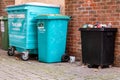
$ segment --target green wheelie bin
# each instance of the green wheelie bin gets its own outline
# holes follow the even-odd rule
[[[8,50],[9,45],[8,36],[8,18],[5,16],[1,16],[0,18],[0,22],[1,26],[0,24],[1,28],[1,48],[4,50]]]

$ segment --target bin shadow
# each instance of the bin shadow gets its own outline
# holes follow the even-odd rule
[[[27,60],[38,60],[38,54],[29,54],[29,59]],[[18,59],[21,60],[21,55],[22,54],[18,53],[14,55],[17,61]]]
[[[100,66],[101,65],[88,65],[88,68],[99,68]],[[110,68],[109,65],[104,65],[100,67],[103,69],[108,68]]]

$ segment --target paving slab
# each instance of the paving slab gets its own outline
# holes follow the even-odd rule
[[[93,68],[89,68],[85,66],[82,66],[80,62],[78,61],[74,63],[68,63],[70,62],[64,63],[51,63],[51,64],[39,62],[36,58],[31,58],[31,59],[27,61],[22,61],[19,57],[21,56],[18,53],[13,56],[8,56],[6,51],[0,49],[0,80],[120,80],[120,69],[119,67],[105,68],[101,69]]]

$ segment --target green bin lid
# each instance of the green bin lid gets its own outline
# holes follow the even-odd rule
[[[0,16],[0,20],[8,20],[8,17],[6,16]]]
[[[70,19],[70,17],[68,16],[63,15],[59,14],[42,14],[44,15],[40,15],[35,18],[38,19]]]

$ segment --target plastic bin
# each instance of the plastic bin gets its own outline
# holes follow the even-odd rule
[[[6,10],[8,13],[9,33],[9,43],[10,47],[8,51],[8,55],[10,56],[14,55],[14,52],[15,50],[19,52],[19,53],[23,53],[21,57],[24,60],[28,60],[29,57],[28,54],[37,54],[37,29],[36,24],[35,17],[41,14],[48,14],[52,13],[56,14],[60,13],[60,7],[56,5],[45,4],[41,3],[27,3],[25,4],[10,6],[7,7]]]
[[[61,59],[62,57],[65,53],[66,42],[67,28],[68,22],[70,18],[67,16],[59,15],[59,14],[57,15],[52,14],[48,15],[41,15],[37,17],[38,35],[38,60],[42,62],[50,63],[57,62],[61,62]]]
[[[80,28],[79,30],[81,31],[81,35],[82,51],[82,60],[84,64],[88,64],[92,66],[93,65],[99,65],[97,66],[102,67],[103,65],[107,66],[105,65],[112,65],[114,61],[114,52],[115,38],[115,34],[117,30],[117,28]]]
[[[1,48],[4,50],[8,50],[9,45],[8,36],[8,18],[4,16],[2,16],[0,17],[1,29],[1,33],[2,33],[1,37],[2,35],[1,39],[2,43],[1,41]]]

